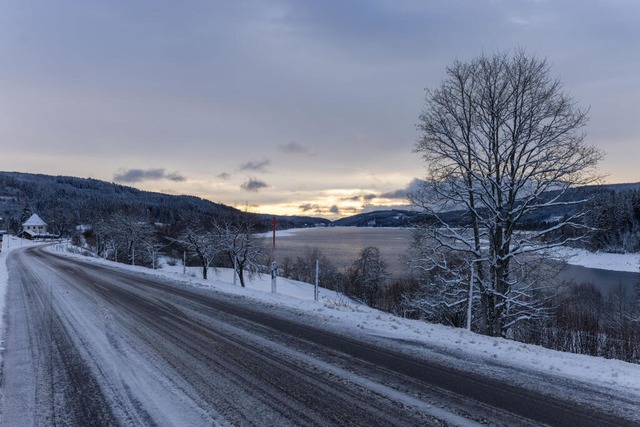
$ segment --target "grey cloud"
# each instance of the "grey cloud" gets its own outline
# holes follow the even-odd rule
[[[393,192],[383,193],[379,198],[394,199],[406,199],[410,193],[412,193],[420,189],[423,182],[423,180],[415,178],[405,188],[392,191]]]
[[[266,167],[270,164],[270,160],[265,158],[261,161],[250,161],[245,163],[240,166],[240,170],[243,171],[253,171],[264,172]]]
[[[257,192],[260,190],[264,188],[269,188],[268,184],[264,182],[254,178],[251,178],[240,186],[244,191]]]
[[[223,172],[217,175],[217,177],[221,179],[226,180],[230,178],[230,174],[226,172]]]
[[[318,215],[328,214],[339,215],[350,214],[354,214],[359,213],[362,209],[351,207],[345,207],[341,208],[335,204],[328,208],[326,206],[322,206],[318,204],[311,203],[307,203],[299,206],[298,208],[303,212],[311,212]]]
[[[141,169],[130,169],[114,174],[113,178],[115,182],[129,183],[133,183],[150,180],[161,180],[166,179],[177,182],[182,182],[186,180],[185,177],[177,172],[167,173],[162,167],[157,169],[149,169],[145,170]]]
[[[317,204],[306,203],[299,206],[299,209],[303,212],[308,212],[312,211],[316,213],[322,213],[323,209]]]
[[[176,172],[175,172],[168,174],[164,177],[172,181],[178,182],[182,182],[186,180],[186,178],[182,175]]]
[[[344,208],[340,209],[340,213],[343,215],[348,213],[351,214],[355,214],[363,212],[361,211],[363,210],[353,207],[342,207]]]
[[[376,194],[367,194],[363,195],[359,195],[341,198],[340,200],[343,201],[358,201],[367,202],[372,200],[378,197]]]
[[[289,154],[300,155],[304,155],[309,156],[313,154],[312,150],[308,147],[303,145],[296,142],[291,142],[287,144],[282,144],[278,146],[279,150],[285,153]]]

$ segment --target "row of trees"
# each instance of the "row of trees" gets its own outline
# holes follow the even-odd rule
[[[150,221],[149,217],[139,212],[130,213],[120,212],[109,217],[96,220],[83,234],[85,239],[90,245],[96,255],[119,262],[125,262],[134,265],[150,265],[152,269],[156,267],[157,258],[162,247],[167,245],[162,240],[162,230]]]
[[[542,346],[556,350],[619,359],[636,363],[640,362],[640,286],[633,293],[621,285],[606,294],[592,283],[557,283],[552,285],[547,281],[548,287],[538,287],[531,297],[536,303],[536,315],[516,323],[510,328],[508,337],[519,341]],[[448,288],[450,292],[444,300],[441,285],[432,281],[430,286],[425,286],[424,278],[420,280],[421,285],[404,293],[403,314],[408,317],[458,327],[465,327],[469,315],[467,295],[454,286]],[[472,312],[481,308],[479,298],[473,298]]]
[[[83,234],[85,241],[98,256],[136,265],[146,265],[155,269],[159,254],[173,252],[174,256],[182,253],[189,254],[189,260],[202,267],[202,278],[207,279],[209,269],[215,266],[233,267],[240,282],[241,286],[245,287],[245,273],[254,274],[267,264],[267,253],[263,240],[255,235],[251,217],[242,215],[213,218],[197,215],[182,218],[175,224],[165,225],[152,222],[150,216],[142,212],[128,212],[120,212],[95,221]]]
[[[605,296],[599,288],[591,283],[572,283],[563,285],[545,300],[545,308],[550,314],[536,321],[520,325],[512,332],[515,339],[558,350],[609,358],[615,358],[636,363],[640,362],[640,287],[631,292],[620,284]]]
[[[250,275],[258,273],[268,264],[268,256],[264,240],[255,236],[253,225],[250,219],[246,217],[235,217],[206,222],[199,218],[192,218],[185,221],[184,228],[177,236],[171,240],[195,255],[202,267],[202,275],[205,280],[208,276],[208,270],[215,260],[224,257],[229,265],[233,267],[242,287],[245,287],[245,271]]]

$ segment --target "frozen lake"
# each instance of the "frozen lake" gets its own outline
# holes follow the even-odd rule
[[[605,295],[616,288],[620,283],[624,288],[630,298],[635,292],[635,286],[640,280],[640,273],[608,270],[595,268],[591,268],[574,265],[566,265],[560,273],[560,277],[566,280],[578,283],[594,283]]]
[[[295,260],[298,256],[302,256],[306,248],[317,248],[341,270],[350,266],[364,248],[371,246],[377,247],[388,265],[389,272],[395,276],[400,276],[406,271],[406,267],[400,258],[405,255],[409,247],[411,239],[411,229],[401,228],[376,228],[354,227],[332,227],[330,228],[315,228],[295,230],[289,230],[277,236],[276,247],[276,259],[280,262],[287,257]]]
[[[394,276],[401,276],[407,273],[407,267],[401,258],[406,254],[410,246],[412,229],[401,228],[331,227],[291,230],[278,233],[276,244],[276,259],[280,262],[287,257],[294,259],[303,254],[306,248],[317,248],[326,256],[341,270],[350,266],[358,256],[360,251],[368,246],[374,246],[378,248],[388,265],[389,272]],[[621,283],[631,295],[635,285],[640,279],[640,273],[616,271],[572,265],[567,265],[560,274],[563,279],[579,282],[591,282],[595,284],[606,293]]]

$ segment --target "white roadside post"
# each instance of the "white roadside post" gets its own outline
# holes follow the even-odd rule
[[[474,264],[471,262],[470,277],[468,295],[467,321],[467,330],[471,331],[472,312],[473,294],[474,271]]]
[[[276,218],[277,217],[273,216],[272,226],[272,230],[273,234],[272,242],[271,261],[272,259],[271,268],[271,293],[275,294],[277,290],[277,263],[275,259],[276,237]]]
[[[315,277],[314,296],[314,300],[317,301],[318,301],[319,287],[319,261],[320,260],[316,259],[316,272]]]
[[[277,283],[277,264],[274,260],[271,265],[271,275],[272,279],[271,284],[271,291],[272,293],[276,293]]]

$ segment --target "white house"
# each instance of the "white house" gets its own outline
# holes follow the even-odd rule
[[[26,222],[22,224],[22,237],[29,239],[41,238],[45,237],[49,237],[47,230],[47,225],[37,214],[33,214]]]

